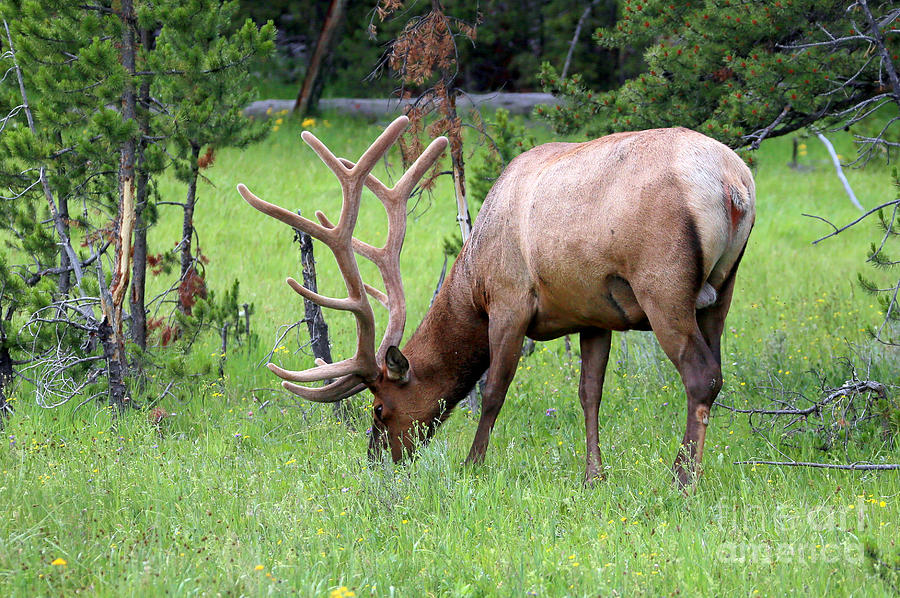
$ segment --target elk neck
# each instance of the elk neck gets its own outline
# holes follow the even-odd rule
[[[430,403],[443,400],[445,404],[444,418],[466,396],[489,366],[488,314],[474,302],[473,295],[473,284],[461,258],[453,266],[427,314],[402,351],[409,360],[415,377],[420,385],[419,398]]]

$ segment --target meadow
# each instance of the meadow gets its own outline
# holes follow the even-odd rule
[[[462,466],[478,417],[460,408],[411,464],[369,464],[365,458],[368,394],[354,398],[349,426],[325,406],[307,404],[284,392],[262,363],[281,327],[303,317],[302,300],[282,281],[299,275],[299,253],[289,228],[249,208],[234,190],[238,182],[285,208],[336,215],[341,199],[332,175],[300,140],[301,123],[281,118],[266,141],[244,150],[220,150],[201,190],[196,222],[213,289],[222,290],[239,278],[241,297],[256,307],[251,323],[259,341],[228,349],[224,378],[180,380],[158,404],[174,414],[158,430],[141,411],[114,420],[108,410],[68,404],[48,412],[36,406],[24,387],[15,399],[16,412],[5,424],[0,455],[0,596],[285,595],[347,597],[351,596],[894,595],[899,579],[875,572],[863,552],[868,545],[887,557],[899,554],[900,474],[733,465],[747,459],[898,463],[900,448],[866,432],[825,453],[814,436],[788,442],[752,432],[746,417],[715,408],[707,438],[703,477],[690,497],[673,487],[670,470],[684,428],[685,400],[679,376],[648,333],[615,334],[599,421],[606,481],[583,488],[584,426],[577,396],[579,355],[567,353],[562,340],[542,344],[520,364],[482,467]],[[828,226],[801,214],[814,213],[840,224],[856,217],[818,140],[806,139],[801,171],[788,168],[792,142],[786,138],[766,141],[756,154],[757,220],[741,267],[725,334],[722,403],[743,407],[767,405],[781,389],[816,396],[822,383],[837,387],[850,376],[845,357],[873,379],[897,384],[900,356],[869,341],[864,328],[880,321],[879,305],[856,284],[857,271],[878,278],[863,261],[876,229],[867,223],[813,247]],[[409,313],[407,337],[426,312],[442,263],[442,238],[457,229],[449,180],[413,208],[402,261]],[[307,124],[336,154],[354,158],[381,131],[381,125],[329,115]],[[847,173],[859,199],[870,208],[893,194],[884,164]],[[311,365],[304,329],[275,346],[275,362],[296,369]],[[349,355],[355,342],[352,318],[326,311],[337,358]],[[370,195],[357,226],[361,237],[374,243],[384,238],[383,209]],[[344,293],[333,259],[318,245],[319,290],[327,295]],[[172,246],[178,235],[180,212],[169,210],[151,235],[155,252]],[[185,357],[190,364],[218,363],[218,342],[210,336]],[[178,201],[185,189],[172,179],[161,182],[161,197]],[[839,152],[851,156],[853,145],[846,136],[833,138]],[[390,174],[400,173],[399,157],[390,154]],[[548,141],[552,134],[534,124],[533,134]],[[362,264],[363,276],[372,281],[375,268]],[[390,178],[382,163],[377,176]]]

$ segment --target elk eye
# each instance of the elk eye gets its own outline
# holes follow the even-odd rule
[[[374,411],[374,415],[376,419],[381,420],[382,418],[383,409],[383,405],[380,404],[375,407]]]

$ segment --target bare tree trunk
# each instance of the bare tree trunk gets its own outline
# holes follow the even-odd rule
[[[322,66],[330,52],[336,37],[335,35],[344,15],[344,0],[331,0],[329,8],[312,57],[308,66],[303,84],[294,105],[293,112],[302,116],[316,109],[321,86],[319,83]]]
[[[83,274],[81,263],[71,244],[68,234],[68,222],[63,220],[46,176],[45,167],[41,165],[39,171],[39,178],[59,240],[61,250],[66,252],[68,265],[70,265],[75,278],[75,283],[80,287]],[[24,79],[16,58],[11,35],[8,25],[4,19],[3,23],[8,43],[7,47],[12,56],[13,67],[16,73],[27,122],[33,134],[36,130],[24,83]]]
[[[600,0],[592,0],[590,4],[586,7],[578,21],[571,41],[560,77],[561,79],[565,78],[569,69],[574,49],[578,41],[583,26],[592,9]]]
[[[194,233],[193,218],[197,197],[196,193],[199,174],[199,167],[198,162],[201,146],[191,142],[191,174],[184,208],[180,261],[180,286],[191,285],[196,274],[194,270],[194,258],[192,254],[192,242]],[[178,309],[187,314],[191,314],[191,306],[187,302],[189,293],[179,292]]]
[[[6,330],[7,324],[11,319],[13,314],[12,308],[8,308],[5,320],[0,322],[0,418],[12,412],[12,406],[7,402],[8,387],[14,377],[13,362],[7,343],[8,338]],[[0,419],[0,426],[2,426],[2,419]]]
[[[132,138],[125,141],[120,148],[119,183],[119,202],[117,216],[117,230],[112,281],[108,293],[101,295],[101,307],[105,317],[101,325],[104,353],[107,361],[110,391],[109,401],[119,409],[124,409],[127,392],[124,383],[124,377],[127,366],[123,329],[123,304],[130,280],[132,240],[135,216],[135,161],[136,141]],[[132,0],[121,0],[121,14],[123,30],[120,52],[122,65],[130,75],[134,75],[136,51],[134,34],[135,16]],[[136,119],[136,97],[132,79],[128,78],[122,98],[122,119],[131,120]],[[98,275],[103,276],[102,269],[98,269]]]
[[[536,345],[535,341],[533,339],[526,337],[523,343],[521,354],[522,357],[527,357],[531,355],[535,351]]]
[[[310,336],[312,349],[315,357],[331,363],[332,359],[328,327],[324,319],[321,308],[317,303],[304,299],[305,318]],[[312,291],[317,293],[317,279],[312,238],[304,232],[299,232],[299,238],[304,286]]]
[[[886,46],[884,37],[881,27],[874,17],[867,3],[867,0],[860,0],[858,3],[864,12],[869,29],[870,36],[875,40],[874,46],[881,58],[880,67],[884,70],[891,85],[893,100],[895,103],[900,104],[900,76],[895,69],[892,58],[891,53]],[[886,23],[883,27],[886,29]]]
[[[5,344],[0,349],[0,418],[12,412],[12,407],[7,401],[7,389],[13,378],[13,363],[9,349]],[[0,425],[2,425],[2,420],[0,420]]]
[[[147,331],[145,297],[147,249],[147,226],[143,218],[143,210],[146,201],[147,173],[139,173],[138,178],[138,209],[136,210],[133,255],[133,264],[132,283],[130,301],[131,325],[131,336],[134,343],[144,351],[147,345]]]
[[[221,340],[221,349],[218,372],[219,374],[219,378],[223,378],[227,351],[227,345],[228,329],[230,324],[226,322],[223,326],[220,332]]]
[[[127,390],[124,379],[125,371],[120,355],[121,351],[120,340],[106,318],[103,319],[97,330],[107,367],[107,376],[109,388],[108,400],[111,405],[116,407],[118,411],[122,411],[126,408]]]
[[[132,283],[130,301],[131,325],[131,333],[132,339],[142,350],[146,350],[146,343],[147,332],[145,298],[147,247],[147,226],[143,218],[143,210],[146,204],[146,198],[147,176],[145,172],[138,175],[138,203],[139,207],[136,211],[133,256],[133,264]]]
[[[458,211],[457,218],[459,225],[463,244],[465,244],[471,234],[471,218],[469,213],[466,195],[465,169],[461,133],[460,129],[451,124],[449,135],[451,150],[451,160],[455,192]],[[455,92],[447,85],[446,111],[451,123],[455,123],[458,119]]]
[[[132,278],[130,304],[132,339],[142,350],[146,350],[146,316],[145,297],[147,246],[147,225],[143,218],[143,212],[147,205],[149,189],[149,173],[147,172],[144,152],[147,146],[146,137],[149,133],[150,78],[145,78],[141,83],[138,100],[141,110],[138,116],[143,137],[138,144],[136,161],[137,165],[137,178]],[[141,46],[148,51],[152,43],[152,33],[143,28],[140,32]]]

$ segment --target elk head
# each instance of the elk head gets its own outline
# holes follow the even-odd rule
[[[346,285],[348,296],[344,298],[326,297],[307,289],[291,277],[286,283],[301,296],[321,306],[351,312],[356,317],[357,345],[353,358],[329,364],[317,358],[315,367],[302,371],[287,371],[270,362],[268,368],[283,380],[283,387],[296,395],[315,402],[336,402],[369,388],[375,397],[373,404],[373,422],[369,453],[371,457],[378,457],[382,448],[388,447],[395,462],[412,450],[417,436],[421,431],[426,439],[432,434],[441,416],[438,397],[427,397],[429,393],[417,384],[408,361],[397,347],[403,335],[406,317],[406,306],[399,265],[399,257],[405,235],[408,199],[416,184],[435,162],[448,144],[447,137],[437,137],[391,189],[371,174],[373,168],[405,130],[410,120],[403,115],[392,122],[356,163],[337,157],[309,131],[303,131],[302,138],[331,170],[341,186],[343,199],[339,221],[335,225],[320,211],[316,211],[317,223],[258,198],[241,183],[236,188],[249,204],[260,211],[308,234],[328,246],[333,253]],[[384,206],[388,217],[388,235],[383,247],[375,247],[353,237],[364,186],[371,190]],[[354,252],[376,264],[384,284],[384,292],[362,281]],[[374,314],[367,295],[373,297],[388,309],[388,321],[382,341],[376,351]],[[309,387],[296,384],[325,380],[334,380],[322,387]]]

